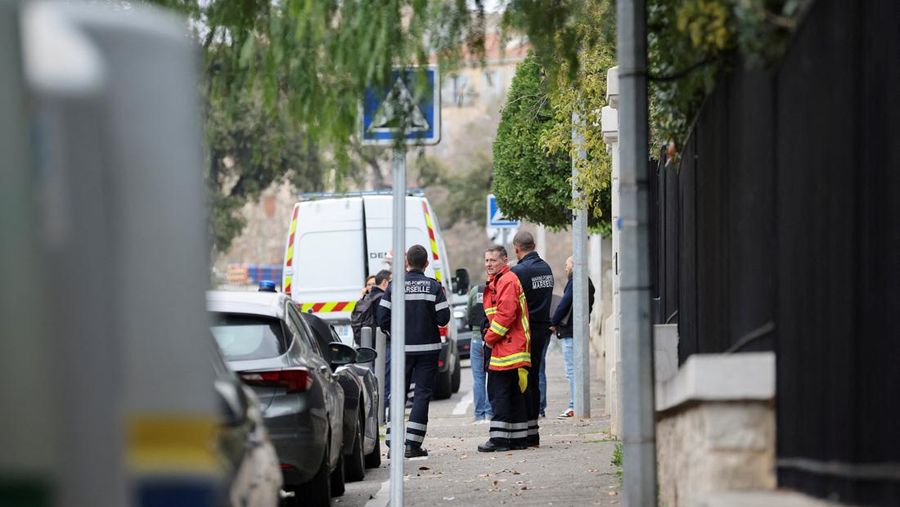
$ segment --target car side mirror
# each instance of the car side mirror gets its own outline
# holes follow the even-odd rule
[[[376,350],[368,347],[361,347],[356,349],[357,357],[357,363],[369,363],[373,361],[377,358],[377,354]]]
[[[459,268],[455,270],[455,275],[453,278],[453,289],[455,293],[462,295],[466,294],[468,292],[470,285],[470,280],[468,271],[464,268]]]
[[[332,366],[341,366],[357,362],[357,352],[354,348],[340,342],[331,342],[329,345]]]

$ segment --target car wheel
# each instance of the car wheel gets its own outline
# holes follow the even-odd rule
[[[456,366],[453,372],[451,381],[452,385],[452,393],[458,393],[461,385],[461,367],[459,361],[457,361],[455,366]]]
[[[381,462],[381,444],[380,435],[376,434],[375,441],[375,445],[371,453],[365,456],[365,468],[376,468],[380,466]]]
[[[449,368],[443,372],[438,371],[436,385],[434,391],[434,398],[440,400],[447,399],[452,396],[452,373]]]
[[[330,437],[326,442],[322,463],[314,478],[300,487],[295,489],[295,496],[286,504],[291,506],[310,505],[308,506],[327,507],[331,505],[331,473],[329,473],[329,468],[330,456],[329,458]]]
[[[360,420],[358,421],[351,453],[345,457],[345,477],[348,482],[362,481],[365,477],[365,469],[363,445],[364,436],[363,431],[364,427],[363,412],[364,408],[360,407]]]
[[[332,497],[339,497],[343,495],[345,491],[344,461],[344,457],[341,453],[335,470],[331,473],[330,486],[330,492]]]

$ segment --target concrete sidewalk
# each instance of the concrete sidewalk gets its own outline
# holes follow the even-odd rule
[[[463,369],[463,383],[459,393],[449,400],[432,403],[427,435],[424,445],[431,454],[425,459],[406,460],[405,504],[410,506],[461,505],[619,505],[620,481],[611,460],[615,445],[608,433],[610,420],[603,411],[602,382],[594,381],[591,386],[593,418],[586,420],[571,419],[559,420],[555,417],[566,408],[568,401],[568,386],[564,373],[561,353],[557,345],[548,354],[548,417],[540,420],[542,446],[538,449],[500,453],[478,453],[476,447],[488,438],[489,424],[472,424],[471,369]],[[336,500],[335,505],[360,505],[356,499],[361,496],[367,501],[363,504],[373,507],[386,504],[389,461],[385,460],[383,468],[369,471],[366,483],[348,484],[347,496]]]

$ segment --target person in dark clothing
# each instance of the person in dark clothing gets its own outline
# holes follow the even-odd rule
[[[486,385],[486,374],[484,344],[483,337],[488,325],[483,306],[483,295],[485,288],[485,284],[480,284],[471,288],[468,295],[467,314],[467,323],[472,332],[472,337],[470,351],[470,361],[473,378],[474,423],[487,423],[493,416],[492,408],[488,400]]]
[[[539,447],[540,443],[538,419],[541,414],[540,372],[542,368],[550,335],[550,308],[554,283],[554,278],[551,268],[535,251],[536,246],[532,233],[521,231],[514,236],[513,245],[518,262],[511,270],[517,275],[523,288],[527,303],[530,328],[530,341],[531,365],[528,374],[528,386],[525,394],[526,408],[528,415],[528,436],[527,441],[529,446]]]
[[[376,328],[376,309],[385,290],[390,282],[391,276],[391,272],[387,270],[381,270],[376,275],[368,277],[364,295],[356,304],[351,314],[351,327],[353,331],[355,341],[357,345],[361,345],[361,329],[365,327]]]
[[[395,388],[395,392],[407,392],[411,383],[415,384],[412,409],[405,434],[405,454],[406,458],[427,456],[428,452],[422,446],[427,429],[428,412],[438,368],[438,359],[442,344],[438,327],[449,324],[450,310],[442,285],[436,280],[425,275],[424,271],[428,264],[428,252],[422,245],[413,245],[406,253],[407,269],[404,301],[400,303],[405,305],[405,363],[405,382],[403,391]],[[379,302],[377,316],[378,324],[386,333],[390,333],[392,304],[397,304],[391,301],[390,285]]]
[[[575,388],[573,347],[574,339],[572,316],[573,312],[573,280],[574,260],[570,256],[566,261],[565,268],[568,278],[563,296],[551,320],[551,330],[555,332],[559,338],[562,346],[565,370],[569,385],[569,399],[568,408],[557,417],[562,419],[574,416],[574,392]],[[595,291],[592,281],[588,277],[589,315],[593,308]]]

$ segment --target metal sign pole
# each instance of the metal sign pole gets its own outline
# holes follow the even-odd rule
[[[573,259],[574,263],[573,282],[573,307],[572,312],[574,333],[575,379],[574,409],[576,417],[589,418],[591,414],[590,405],[590,379],[589,328],[587,250],[587,209],[583,203],[579,203],[573,215]],[[580,198],[580,192],[577,186],[579,170],[577,161],[586,159],[583,136],[573,127],[572,138],[577,150],[578,157],[572,163],[573,187],[573,198],[577,203]],[[573,113],[572,118],[575,127],[580,124],[578,115]]]
[[[406,181],[405,150],[396,146],[393,150],[393,254],[391,299],[392,303],[391,334],[391,370],[390,431],[391,437],[390,458],[390,506],[395,507],[403,506],[403,466],[405,435],[404,425],[405,393],[405,272]]]

